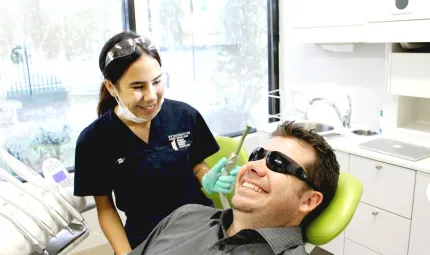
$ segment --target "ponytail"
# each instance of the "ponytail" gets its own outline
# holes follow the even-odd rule
[[[99,117],[112,108],[114,108],[117,104],[116,100],[115,99],[109,92],[103,82],[102,81],[100,88],[99,100],[97,108],[98,117]]]

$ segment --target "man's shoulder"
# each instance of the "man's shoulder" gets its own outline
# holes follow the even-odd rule
[[[206,216],[210,217],[209,218],[219,211],[219,210],[209,206],[206,206],[198,204],[187,204],[182,206],[177,209],[177,214],[179,214],[183,216],[190,215],[194,216],[199,215],[203,217]]]
[[[216,213],[221,211],[211,207],[198,204],[187,204],[180,207],[173,212],[169,217],[169,225],[181,224],[184,223],[192,225],[197,225],[203,222],[207,223],[207,221],[211,219]]]

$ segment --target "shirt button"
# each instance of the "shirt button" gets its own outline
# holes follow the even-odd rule
[[[220,243],[219,250],[223,251],[225,248],[226,244],[224,243]]]

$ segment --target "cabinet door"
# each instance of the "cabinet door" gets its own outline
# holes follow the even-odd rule
[[[429,253],[430,236],[429,232],[430,228],[430,202],[426,194],[427,189],[430,184],[430,174],[419,172],[418,171],[416,181],[416,186],[414,198],[413,213],[412,218],[409,251],[408,255],[420,255]]]
[[[394,214],[360,202],[358,207],[352,219],[345,232],[345,238],[378,253],[385,255],[406,255],[408,251],[409,238],[411,222],[410,220]]]
[[[324,249],[324,250],[329,252],[334,255],[343,255],[344,248],[344,244],[345,236],[344,232],[341,232],[337,237],[330,242],[324,245],[320,246],[320,248]]]
[[[345,246],[344,255],[379,255],[379,254],[368,249],[351,241],[347,239],[345,241]]]
[[[367,1],[365,9],[366,9],[369,16],[368,19],[369,22],[392,21],[410,20],[425,19],[430,19],[430,1],[426,0],[378,0],[376,1]]]
[[[353,155],[350,155],[350,162],[349,173],[356,177],[362,182],[363,190],[361,201],[376,207],[378,207],[399,215],[410,219],[412,215],[413,197],[416,171],[393,165]]]
[[[293,13],[293,28],[300,28],[319,27],[336,26],[365,25],[365,15],[362,7],[364,6],[363,1],[355,0],[327,0],[323,1],[319,0],[296,0],[292,3]]]
[[[390,93],[393,94],[412,97],[430,98],[430,73],[427,71],[430,64],[430,53],[392,53],[391,58],[390,87]],[[421,63],[418,65],[415,63]]]
[[[338,162],[340,166],[340,171],[345,172],[349,172],[349,154],[344,152],[339,151],[335,151],[335,154]]]

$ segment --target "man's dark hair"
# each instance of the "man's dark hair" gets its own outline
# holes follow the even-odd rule
[[[311,165],[306,167],[308,175],[311,181],[323,195],[323,199],[320,205],[318,206],[303,219],[300,226],[301,226],[304,239],[306,238],[304,234],[309,224],[325,209],[331,201],[336,191],[339,177],[339,165],[334,152],[330,145],[326,142],[324,138],[315,132],[315,130],[307,130],[304,128],[304,124],[298,123],[294,123],[294,121],[287,121],[277,126],[279,127],[272,133],[272,137],[291,137],[303,142],[313,147],[316,153],[316,161]]]

